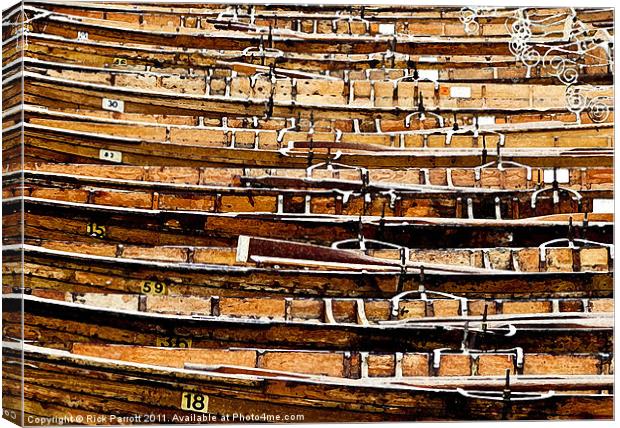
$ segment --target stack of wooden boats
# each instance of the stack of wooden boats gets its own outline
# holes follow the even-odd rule
[[[140,423],[257,422],[613,418],[613,10],[367,6],[81,3],[28,1],[3,13],[3,140],[4,174],[3,329],[4,417],[31,425],[61,420],[89,424]]]

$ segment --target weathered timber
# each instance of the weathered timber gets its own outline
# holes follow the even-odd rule
[[[484,37],[452,38],[387,35],[370,36],[341,34],[327,35],[284,32],[280,34],[276,31],[271,37],[270,48],[287,52],[365,54],[389,50],[400,53],[433,54],[447,55],[452,54],[469,54],[473,51],[478,55],[510,55],[509,43],[510,37]],[[170,29],[149,30],[94,18],[82,17],[71,17],[59,13],[42,14],[30,23],[34,31],[70,38],[77,38],[77,32],[87,32],[92,39],[119,42],[129,39],[136,43],[159,46],[188,47],[227,50],[239,50],[249,48],[258,48],[265,34],[226,30],[227,29],[210,31],[208,37],[204,37],[204,33],[199,31],[178,32]],[[539,37],[540,41],[552,46],[561,45],[567,41],[557,37]]]
[[[234,246],[240,234],[330,245],[334,242],[350,239],[358,240],[360,236],[410,248],[485,248],[497,246],[518,247],[536,246],[554,239],[573,237],[603,243],[611,243],[613,232],[612,214],[566,214],[518,220],[483,220],[399,217],[313,215],[258,213],[223,214],[202,212],[119,208],[93,204],[84,204],[25,197],[7,199],[4,203],[5,218],[9,219],[18,212],[23,203],[25,211],[25,238],[32,239],[40,238],[73,241],[100,242],[102,238],[87,231],[88,224],[94,223],[105,228],[104,241],[152,245]]]
[[[613,246],[578,240],[571,242],[567,239],[559,242],[542,244],[538,247],[520,248],[456,248],[439,249],[399,248],[371,241],[364,241],[365,250],[359,249],[337,250],[348,254],[369,256],[379,260],[383,263],[402,263],[403,259],[408,262],[449,265],[453,270],[471,268],[502,270],[511,270],[517,272],[544,272],[613,271]],[[238,260],[236,247],[204,247],[180,245],[172,246],[145,246],[107,242],[98,242],[82,243],[74,241],[60,241],[41,238],[36,239],[28,238],[24,243],[49,249],[112,257],[130,258],[174,262],[204,263],[226,265],[244,265]],[[283,245],[300,246],[307,245],[321,250],[329,247],[320,247],[288,241],[272,240]]]
[[[10,274],[24,253],[23,279],[25,287],[77,292],[94,292],[141,293],[150,281],[163,284],[170,294],[203,296],[218,295],[234,295],[253,296],[270,295],[342,297],[392,297],[404,291],[416,291],[422,286],[434,291],[451,293],[471,297],[534,296],[608,297],[612,292],[612,275],[608,272],[516,272],[470,268],[465,266],[448,266],[431,263],[408,262],[411,266],[376,269],[370,264],[359,265],[356,271],[347,266],[327,266],[323,269],[307,270],[301,260],[293,261],[291,267],[256,267],[180,262],[175,263],[84,254],[28,246],[7,246],[4,253],[7,285],[20,286],[21,277]]]
[[[23,108],[24,121],[31,124],[76,131],[104,133],[129,138],[139,136],[145,139],[155,141],[167,140],[172,143],[217,147],[271,149],[290,149],[312,145],[316,150],[326,143],[335,150],[358,147],[361,151],[366,148],[372,151],[384,150],[425,148],[446,149],[478,148],[486,146],[491,154],[499,143],[502,149],[541,147],[578,147],[582,148],[613,147],[613,122],[579,124],[562,121],[563,117],[550,118],[546,121],[519,123],[500,123],[504,118],[495,118],[496,124],[479,127],[475,117],[469,122],[457,124],[458,130],[453,129],[454,124],[444,123],[445,127],[435,128],[433,123],[427,130],[427,121],[436,121],[433,116],[417,124],[410,122],[408,127],[405,120],[384,120],[359,122],[343,120],[319,121],[265,118],[254,121],[229,117],[224,118],[174,117],[186,123],[158,123],[148,116],[137,117],[133,120],[119,118],[118,112],[113,118],[104,116],[107,112],[103,111],[90,113],[48,110],[28,105]],[[4,123],[6,128],[19,123],[23,117],[20,109],[4,113]]]
[[[381,20],[420,19],[441,22],[445,21],[460,20],[463,10],[459,7],[443,7],[439,9],[431,6],[405,5],[349,5],[344,9],[339,5],[315,5],[311,4],[297,5],[278,4],[264,5],[259,4],[233,7],[223,4],[194,4],[190,7],[180,3],[173,9],[163,5],[150,4],[146,3],[131,5],[120,3],[84,3],[73,1],[61,2],[53,1],[33,1],[28,4],[37,7],[77,16],[89,16],[94,18],[111,20],[133,14],[158,14],[168,18],[179,15],[191,15],[224,19],[228,20],[234,12],[241,22],[249,21],[253,15],[256,18],[267,18],[282,17],[284,21],[295,18],[305,18],[310,20],[321,19],[351,18],[363,16],[369,20]],[[567,15],[573,12],[584,22],[608,21],[612,16],[612,8],[549,8],[527,7],[527,14],[536,19]],[[502,7],[497,9],[503,13],[496,16],[481,10],[481,17],[486,22],[497,21],[501,23],[506,15],[518,11],[517,7]],[[173,21],[159,24],[165,26],[175,25]],[[106,16],[112,12],[118,12],[118,15]]]
[[[296,186],[297,180],[267,178],[264,182],[271,185],[257,188],[239,187],[224,187],[123,180],[73,175],[23,171],[5,175],[5,186],[14,188],[13,194],[4,193],[5,197],[21,195],[83,203],[140,208],[207,211],[216,213],[239,212],[262,212],[281,213],[418,217],[487,218],[523,218],[565,213],[592,212],[594,200],[612,200],[614,195],[611,190],[593,190],[578,192],[571,189],[555,189],[552,183],[535,190],[513,191],[482,191],[478,188],[466,188],[400,187],[370,185],[363,182],[357,185],[350,182],[328,181],[311,182],[306,186]],[[16,187],[21,182],[23,189]]]
[[[5,67],[5,80],[10,77],[8,70],[23,71],[70,81],[105,84],[111,86],[174,94],[217,95],[232,99],[257,99],[266,102],[272,93],[274,101],[294,103],[303,107],[307,104],[321,106],[398,107],[404,110],[415,108],[438,110],[469,108],[483,108],[490,112],[511,109],[552,110],[565,107],[566,86],[554,79],[543,85],[528,80],[520,84],[513,79],[508,83],[498,83],[491,80],[483,83],[471,82],[461,82],[456,77],[448,80],[406,79],[402,76],[388,79],[378,79],[369,72],[367,76],[348,75],[346,81],[334,77],[316,74],[290,76],[278,69],[262,70],[265,76],[255,76],[257,70],[250,68],[249,75],[211,71],[207,73],[185,73],[180,76],[177,70],[173,73],[128,70],[106,67],[87,67],[25,58]],[[611,86],[600,86],[587,91],[590,98],[607,96],[612,98]],[[461,89],[470,90],[469,95],[460,96],[452,91]],[[236,69],[243,72],[248,66],[240,66]],[[584,90],[583,86],[575,85],[576,90]],[[273,74],[273,82],[268,74]]]
[[[298,20],[303,20],[303,25],[297,25],[297,31],[303,32],[373,34],[378,33],[377,23],[389,23],[396,22],[404,24],[399,26],[398,31],[405,34],[414,29],[420,35],[437,35],[441,28],[447,25],[450,33],[443,36],[457,36],[459,28],[464,31],[462,21],[463,9],[446,7],[440,11],[422,6],[411,7],[391,5],[388,9],[377,6],[350,6],[344,11],[325,5],[320,6],[304,5],[292,7],[285,5],[255,5],[244,7],[224,7],[220,5],[186,8],[182,4],[174,8],[167,8],[148,4],[137,5],[131,8],[121,4],[109,4],[62,2],[28,2],[33,6],[63,14],[139,24],[144,27],[155,26],[150,20],[155,20],[157,27],[175,27],[204,28],[203,18],[208,23],[242,27],[246,29],[261,27],[292,29],[292,20],[296,25]],[[536,20],[555,20],[555,31],[561,35],[565,18],[573,14],[580,20],[587,23],[607,23],[613,19],[612,9],[527,8],[527,15]],[[505,35],[507,30],[504,26],[497,24],[504,24],[506,17],[517,12],[518,8],[505,8],[496,16],[482,12],[480,18],[483,24],[492,24],[488,30],[481,29],[480,33],[491,35]],[[322,26],[306,25],[315,21],[321,22]],[[543,28],[534,28],[533,31],[538,34],[542,32]],[[186,17],[185,21],[180,17]]]
[[[442,388],[452,387],[469,388],[483,387],[492,390],[505,386],[505,379],[492,377],[505,375],[506,368],[517,377],[511,386],[516,391],[532,390],[553,384],[554,380],[538,362],[543,361],[550,365],[557,365],[567,361],[578,361],[584,364],[571,375],[558,373],[558,385],[565,385],[572,391],[587,389],[604,389],[612,387],[611,375],[601,374],[599,380],[594,377],[599,374],[597,365],[603,365],[606,357],[600,354],[555,355],[551,354],[529,353],[519,356],[513,351],[464,354],[446,352],[438,357],[428,353],[381,354],[347,355],[343,352],[333,351],[306,352],[249,348],[238,349],[218,348],[199,350],[185,348],[179,349],[158,349],[127,345],[102,345],[77,343],[73,345],[71,352],[78,355],[179,368],[190,368],[217,371],[223,373],[261,373],[276,375],[319,375],[343,378],[358,378],[365,374],[370,383],[394,383]],[[464,359],[463,370],[449,375],[445,365],[452,358]],[[484,366],[480,372],[472,368],[476,359]],[[432,369],[429,363],[433,358],[440,366]],[[501,359],[501,363],[494,366],[486,362]],[[575,383],[571,386],[567,381],[572,378]],[[425,380],[420,376],[429,376]],[[402,375],[397,374],[400,368]]]
[[[35,341],[43,345],[66,349],[73,343],[111,343],[154,346],[166,340],[173,342],[165,346],[184,346],[171,344],[185,341],[185,345],[198,348],[246,346],[255,347],[271,347],[279,349],[319,349],[388,352],[430,352],[439,348],[459,350],[464,340],[470,349],[493,350],[514,348],[516,343],[525,352],[547,352],[578,353],[609,352],[613,347],[613,317],[608,317],[551,319],[547,323],[537,319],[505,320],[491,322],[483,329],[483,322],[439,321],[424,323],[410,322],[376,325],[245,319],[241,318],[210,317],[157,314],[126,310],[122,311],[24,295],[10,294],[3,296],[4,337],[17,339],[14,333],[22,318],[20,312],[23,306],[24,340]]]
[[[332,172],[325,168],[315,168],[310,178],[307,169],[234,167],[224,168],[196,167],[166,167],[94,164],[58,164],[38,162],[26,162],[22,168],[28,171],[55,174],[97,177],[119,180],[155,182],[205,186],[248,186],[254,189],[280,187],[298,189],[333,189],[350,190],[361,189],[364,182],[361,176],[362,171],[354,169],[339,169],[332,165]],[[532,167],[529,179],[525,168],[507,166],[501,172],[496,168],[482,168],[478,177],[474,168],[435,168],[427,172],[418,168],[386,169],[376,168],[367,170],[368,174],[367,186],[379,189],[426,189],[440,191],[455,191],[459,188],[475,188],[482,193],[489,189],[519,191],[528,189],[535,190],[545,185],[552,185],[553,179],[552,171]],[[580,168],[567,168],[567,182],[561,183],[561,187],[569,188],[579,192],[591,190],[610,191],[613,187],[613,168],[595,168],[584,170]],[[12,184],[6,187],[5,198],[21,195],[17,187]],[[9,181],[11,168],[9,164],[5,169],[5,180]]]
[[[171,64],[156,67],[144,65],[135,60],[119,63],[119,56],[111,60],[100,53],[89,57],[87,62],[67,62],[71,58],[56,58],[49,48],[40,52],[31,44],[32,35],[28,34],[27,56],[3,62],[3,70],[5,79],[23,69],[37,73],[76,80],[114,83],[129,86],[192,93],[230,94],[237,97],[241,91],[254,98],[271,85],[269,76],[276,78],[276,87],[274,95],[277,99],[309,100],[308,95],[314,95],[314,100],[320,100],[320,93],[310,92],[304,85],[313,84],[332,97],[323,97],[324,101],[339,104],[347,103],[344,98],[335,98],[335,88],[339,89],[340,95],[349,95],[348,103],[385,105],[386,100],[379,100],[390,96],[388,82],[392,84],[392,99],[401,106],[415,105],[419,100],[410,99],[417,93],[421,94],[426,107],[474,104],[479,97],[486,107],[491,108],[504,102],[520,106],[525,104],[524,98],[532,97],[538,103],[558,96],[561,102],[566,89],[560,85],[552,67],[541,67],[534,75],[524,66],[515,68],[514,64],[504,65],[499,58],[482,66],[466,59],[461,62],[452,61],[424,63],[414,69],[389,67],[369,68],[362,70],[326,70],[328,74],[292,68],[284,68],[280,58],[274,66],[253,63],[250,57],[243,61],[219,60],[204,68],[188,68]],[[593,66],[591,71],[580,79],[580,84],[612,85],[613,81],[607,65]],[[474,100],[456,101],[446,97],[452,87],[464,85],[471,88]],[[6,44],[4,53],[12,59],[18,47],[18,38]],[[512,98],[506,97],[506,84],[513,85],[515,91]],[[415,75],[418,69],[428,70],[428,78]],[[67,55],[81,59],[76,54],[69,51]],[[76,40],[66,40],[67,45],[74,44]],[[375,92],[374,97],[369,96],[370,87]]]
[[[613,9],[366,6],[61,3],[35,0],[3,12],[3,340],[3,417],[18,423],[49,425],[54,417],[99,424],[224,422],[216,418],[226,414],[302,415],[305,422],[348,421],[613,418],[613,277],[614,32]],[[156,415],[160,420],[136,420],[136,415]]]
[[[343,118],[369,118],[402,119],[412,113],[420,113],[420,106],[413,104],[415,98],[411,97],[411,105],[399,106],[378,106],[323,103],[310,95],[307,101],[278,100],[265,95],[258,97],[228,97],[224,95],[182,94],[150,89],[137,90],[132,88],[72,80],[25,71],[4,80],[24,78],[24,102],[50,107],[73,107],[102,109],[102,99],[123,101],[125,112],[139,112],[153,114],[184,114],[212,116],[235,114],[246,116],[302,117],[307,118],[311,116],[317,119],[333,118],[335,114]],[[558,103],[557,96],[545,101],[543,97],[541,104],[531,104],[528,97],[527,103],[518,106],[501,103],[493,107],[483,107],[483,100],[479,99],[467,104],[459,103],[455,100],[448,106],[429,106],[428,112],[450,112],[476,114],[491,114],[509,111],[513,114],[560,113],[568,111],[564,101]],[[611,87],[602,87],[594,92],[604,95],[610,92]],[[609,101],[602,101],[610,111],[613,110],[611,96]]]
[[[235,63],[261,67],[280,67],[287,72],[304,71],[320,72],[327,71],[332,75],[339,76],[348,70],[364,73],[369,69],[377,69],[373,74],[385,77],[404,77],[404,70],[410,70],[413,63],[418,70],[439,70],[440,78],[446,80],[453,78],[475,81],[509,81],[513,79],[535,83],[550,83],[554,81],[554,70],[550,67],[535,68],[528,73],[527,67],[516,65],[512,55],[491,55],[484,57],[465,55],[427,55],[395,53],[391,60],[378,53],[352,56],[343,54],[310,54],[283,52],[276,54],[266,52],[262,54],[245,54],[241,51],[204,50],[191,48],[153,47],[138,44],[126,45],[118,43],[93,40],[79,40],[38,33],[28,32],[27,56],[40,60],[48,60],[99,67],[111,67],[115,69],[144,70],[148,67],[155,70],[170,71],[190,68],[198,70],[221,66],[233,67]],[[586,75],[581,77],[579,81],[602,84],[611,84],[611,77],[608,66],[593,64]],[[20,34],[18,34],[4,44],[3,66],[21,58]],[[115,57],[127,61],[126,65],[114,64]]]
[[[27,411],[32,414],[47,416],[59,415],[66,411],[69,399],[74,413],[95,412],[123,416],[154,413],[163,414],[172,421],[175,416],[187,422],[197,421],[197,415],[180,409],[185,392],[208,396],[208,411],[214,415],[238,412],[245,414],[259,411],[283,417],[290,414],[303,415],[305,421],[350,421],[469,419],[543,419],[551,416],[562,418],[586,417],[611,418],[613,402],[612,395],[590,394],[586,395],[543,393],[514,393],[508,404],[461,390],[424,388],[401,385],[366,385],[359,381],[329,381],[308,377],[251,375],[242,377],[203,370],[176,369],[75,355],[70,353],[23,345],[28,366],[24,373],[26,382],[25,398]],[[17,361],[17,346],[5,343],[4,362],[10,367]],[[14,397],[17,393],[11,389],[7,394]],[[119,389],[125,392],[124,397],[118,397]],[[153,404],[152,397],[159,397]]]
[[[520,322],[537,320],[542,323],[564,322],[568,320],[597,323],[597,318],[608,318],[614,310],[613,298],[527,298],[521,299],[517,296],[505,299],[489,299],[469,298],[426,290],[418,293],[414,292],[389,299],[384,299],[277,297],[179,296],[168,294],[168,290],[149,283],[150,288],[141,290],[143,294],[88,293],[68,292],[50,289],[24,289],[25,293],[32,296],[121,311],[137,311],[156,314],[185,315],[189,316],[288,321],[309,321],[314,323],[371,325],[394,324],[428,324],[436,321],[442,323],[479,322],[487,311],[486,320],[497,323],[503,321]],[[5,285],[2,293],[10,294],[18,290]]]
[[[60,162],[102,163],[101,149],[120,153],[121,162],[125,164],[165,166],[217,166],[303,168],[332,159],[338,153],[337,162],[347,165],[375,168],[399,168],[476,167],[498,160],[497,153],[483,149],[446,149],[441,151],[436,149],[419,149],[383,151],[372,151],[338,150],[337,144],[327,149],[304,148],[297,151],[263,150],[178,144],[150,141],[139,138],[118,137],[106,134],[81,132],[24,123],[23,128],[26,151],[25,160],[29,162],[40,160]],[[613,163],[612,149],[595,149],[546,148],[547,156],[541,156],[541,150],[527,149],[504,149],[500,159],[533,167],[561,168],[572,167],[610,167]],[[22,127],[15,126],[5,134],[5,158],[9,162],[22,154],[19,148]]]

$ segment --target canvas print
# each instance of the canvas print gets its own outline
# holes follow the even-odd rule
[[[2,14],[3,115],[2,416],[24,426],[86,425],[613,419],[613,280],[614,14],[612,8],[565,7],[503,7],[382,4],[273,4],[40,1],[15,3]]]

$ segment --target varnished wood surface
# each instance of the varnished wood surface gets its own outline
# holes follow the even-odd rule
[[[203,166],[298,167],[307,167],[309,158],[320,162],[333,157],[325,151],[315,153],[309,157],[308,152],[285,154],[275,150],[265,150],[218,148],[178,145],[161,142],[144,141],[138,138],[122,138],[103,134],[69,131],[59,128],[50,128],[27,124],[24,128],[24,143],[28,150],[27,161],[84,162],[100,163],[100,150],[121,151],[124,164],[167,166]],[[343,153],[337,160],[347,165],[379,168],[426,167],[476,167],[497,160],[497,153],[489,152],[484,156],[482,149],[472,149],[463,153],[453,150],[442,153],[436,150],[395,152]],[[551,149],[548,156],[540,156],[540,150],[504,151],[501,159],[535,167],[609,167],[613,164],[612,150],[600,149]],[[11,163],[17,155],[15,147],[20,143],[18,137],[20,128],[6,134],[6,161]]]
[[[415,264],[403,270],[396,266],[386,270],[374,270],[371,264],[361,271],[331,269],[327,270],[304,270],[303,266],[283,268],[235,266],[195,263],[172,263],[90,255],[26,246],[24,250],[28,260],[23,267],[25,275],[23,279],[26,287],[82,292],[128,292],[139,293],[146,281],[159,281],[166,284],[171,293],[190,295],[284,295],[340,297],[391,297],[406,290],[417,290],[421,284],[432,290],[474,297],[483,297],[520,295],[531,296],[610,296],[612,289],[612,275],[606,272],[518,272],[469,269],[463,266],[461,273],[457,266],[443,270],[430,263]],[[19,260],[22,253],[19,247],[8,246],[5,252],[5,267],[10,268],[9,262]],[[19,271],[15,271],[14,282],[7,276],[7,285],[19,285]],[[420,266],[426,268],[422,274]]]
[[[236,244],[239,234],[286,239],[330,245],[334,242],[347,239],[358,239],[360,231],[366,239],[374,239],[413,248],[468,248],[501,246],[512,247],[537,246],[552,239],[567,238],[571,221],[574,236],[602,243],[612,243],[613,215],[591,214],[587,218],[582,214],[567,214],[520,220],[486,220],[411,218],[397,218],[363,217],[360,223],[359,216],[313,216],[252,213],[221,214],[201,212],[118,208],[92,204],[84,204],[24,197],[26,224],[25,237],[34,239],[41,237],[55,239],[97,242],[100,238],[90,236],[86,231],[87,224],[93,222],[107,227],[106,241],[115,242],[138,243],[152,245],[175,245],[230,246]],[[19,211],[22,202],[17,197],[5,200],[4,210],[7,219]]]
[[[331,214],[418,217],[491,218],[525,218],[553,214],[585,212],[592,211],[594,201],[600,199],[613,200],[613,192],[600,190],[578,192],[564,189],[555,190],[551,184],[529,191],[491,191],[481,192],[476,188],[452,188],[414,187],[395,190],[387,186],[366,185],[363,181],[358,187],[349,182],[343,182],[342,188],[337,181],[307,183],[317,188],[303,189],[293,180],[264,179],[265,185],[248,190],[247,184],[252,184],[253,180],[246,180],[246,186],[224,187],[120,180],[83,176],[27,171],[4,176],[5,188],[4,197],[19,196],[49,197],[64,201],[141,208],[208,211],[217,213],[236,212],[258,212],[316,214]],[[23,180],[23,191],[15,186]],[[553,202],[557,194],[558,202]]]
[[[200,413],[183,410],[183,400],[200,397],[215,416],[231,413],[303,414],[305,422],[519,419],[609,419],[613,417],[613,215],[610,209],[613,193],[613,10],[606,8],[509,8],[385,6],[63,3],[53,0],[12,7],[3,13],[3,339],[3,416],[14,421],[53,416],[100,416],[85,423],[199,422]],[[108,417],[152,413],[187,420],[113,421]]]
[[[191,347],[234,346],[264,346],[285,349],[328,349],[389,351],[431,351],[437,348],[459,349],[464,339],[464,330],[467,329],[466,341],[471,349],[510,349],[518,342],[525,352],[609,352],[613,347],[613,330],[611,317],[600,318],[592,324],[580,319],[553,320],[546,322],[535,320],[489,322],[486,331],[480,328],[482,322],[440,322],[387,325],[365,325],[251,320],[141,313],[136,311],[118,311],[24,295],[4,295],[5,317],[5,336],[16,338],[14,331],[20,325],[22,301],[24,306],[24,333],[26,339],[38,341],[41,345],[66,348],[73,342],[113,343],[156,345],[158,338],[179,338],[191,340]]]
[[[115,57],[127,60],[127,66],[114,68],[142,70],[154,63],[164,70],[190,67],[198,69],[237,63],[250,64],[261,67],[270,66],[283,67],[283,70],[321,72],[326,70],[342,73],[346,70],[356,70],[363,71],[370,68],[390,67],[396,70],[410,69],[413,64],[419,70],[433,70],[439,68],[441,77],[477,81],[493,80],[508,82],[514,79],[539,83],[553,83],[552,71],[541,67],[532,70],[528,78],[526,66],[515,66],[513,57],[509,55],[492,55],[481,57],[466,55],[442,55],[432,56],[431,62],[426,55],[412,54],[405,55],[396,53],[390,60],[379,54],[358,55],[354,56],[334,54],[309,54],[285,52],[279,55],[249,55],[239,51],[229,51],[207,50],[208,55],[202,55],[203,50],[188,48],[182,49],[163,46],[155,48],[145,45],[134,44],[130,46],[112,42],[93,40],[78,40],[41,33],[29,33],[28,57],[43,60],[61,60],[66,62],[98,67],[113,66]],[[608,67],[594,64],[583,78],[584,82],[611,84],[611,78]],[[19,58],[18,36],[11,40],[4,46],[3,66]],[[494,79],[494,72],[498,77]]]
[[[225,375],[206,372],[164,369],[152,366],[143,366],[111,360],[101,360],[54,351],[48,351],[26,345],[26,360],[31,366],[26,372],[28,389],[26,393],[28,413],[38,414],[42,406],[62,414],[64,400],[58,397],[69,394],[77,399],[78,412],[94,408],[123,415],[158,411],[170,417],[174,414],[186,414],[178,410],[181,393],[185,390],[209,395],[210,409],[214,414],[227,413],[233,409],[251,412],[260,401],[260,411],[283,412],[305,415],[305,421],[380,420],[397,420],[459,418],[539,418],[548,415],[567,417],[572,415],[610,417],[611,396],[594,394],[580,397],[570,395],[554,394],[544,399],[533,399],[505,409],[504,403],[475,398],[456,392],[398,387],[359,387],[353,384],[321,383],[291,378],[263,378],[255,375],[240,381]],[[150,384],[141,389],[160,396],[165,400],[155,406],[141,392],[131,388],[123,388],[126,392],[125,397],[112,399],[118,388],[127,377],[142,379]],[[399,404],[386,409],[375,400],[379,395],[385,399],[400,397]],[[92,391],[92,384],[98,384],[99,394],[90,396],[80,394],[84,391]],[[4,363],[14,361],[15,353],[10,351],[6,355]],[[317,409],[316,398],[327,400]],[[53,384],[48,380],[51,376],[58,378]],[[218,384],[228,386],[224,391]],[[43,391],[46,398],[40,398]]]

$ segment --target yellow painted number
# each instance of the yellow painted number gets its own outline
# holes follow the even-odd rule
[[[183,338],[171,336],[169,337],[157,337],[156,342],[156,346],[159,347],[185,348],[190,348],[192,345],[192,340],[188,338]]]
[[[160,281],[154,280],[148,280],[143,283],[141,289],[142,293],[145,294],[159,295],[163,295],[167,294],[167,288],[165,283]]]
[[[123,58],[114,58],[113,61],[113,65],[120,66],[127,65],[127,59]]]
[[[181,400],[181,409],[191,411],[204,413],[208,413],[209,397],[201,394],[188,392],[183,392]]]
[[[87,224],[87,232],[89,236],[99,238],[104,238],[106,235],[106,231],[105,226],[97,225],[96,223],[92,222]]]

